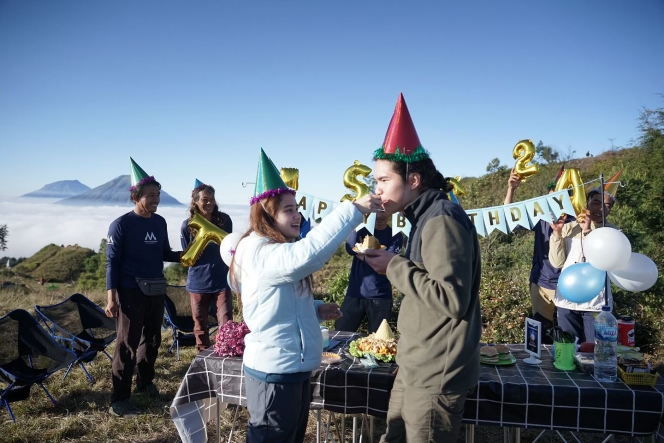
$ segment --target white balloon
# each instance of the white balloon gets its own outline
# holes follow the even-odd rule
[[[631,250],[631,245],[628,239],[623,233],[616,229],[608,227],[602,227],[593,231],[583,239],[583,250],[588,263],[598,269],[606,271],[612,271],[626,265],[630,258]]]
[[[626,265],[608,273],[611,280],[615,285],[627,291],[634,292],[638,292],[646,290],[650,288],[656,283],[658,276],[658,270],[656,264],[648,257],[639,253],[632,253],[630,259]]]
[[[222,259],[226,265],[230,267],[233,257],[235,251],[239,242],[242,238],[243,234],[238,232],[226,235],[222,241],[220,247],[220,252]]]

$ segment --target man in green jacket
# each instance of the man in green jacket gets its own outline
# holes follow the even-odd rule
[[[463,209],[458,205],[449,201],[446,194],[452,187],[435,167],[427,152],[422,147],[402,96],[400,96],[382,148],[375,152],[374,177],[377,181],[376,190],[387,212],[403,212],[412,225],[405,257],[378,249],[367,255],[366,262],[378,272],[384,274],[404,295],[398,320],[399,340],[397,354],[399,369],[391,395],[387,419],[387,429],[380,442],[430,442],[456,441],[460,429],[466,397],[477,385],[480,370],[479,353],[482,324],[479,299],[480,275],[480,253],[476,230]]]

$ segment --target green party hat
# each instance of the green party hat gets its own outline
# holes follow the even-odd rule
[[[260,153],[258,169],[256,179],[254,194],[250,202],[251,206],[260,200],[287,192],[295,194],[295,191],[287,187],[280,175],[279,170],[261,148]]]
[[[155,181],[154,176],[149,176],[130,156],[131,175],[130,173],[131,181],[131,186],[130,190],[134,190],[137,186],[150,181]]]

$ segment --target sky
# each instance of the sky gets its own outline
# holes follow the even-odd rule
[[[598,154],[615,146],[633,146],[640,109],[661,107],[664,90],[664,58],[662,54],[664,2],[609,0],[535,2],[531,1],[276,1],[198,0],[194,2],[155,0],[105,2],[2,0],[0,8],[0,200],[5,202],[59,180],[78,180],[92,188],[129,172],[129,156],[158,179],[165,191],[187,205],[195,178],[215,186],[220,206],[246,203],[252,194],[255,175],[261,146],[277,166],[300,169],[299,191],[335,201],[346,193],[342,174],[355,160],[372,167],[372,152],[381,146],[400,91],[404,95],[421,141],[445,176],[482,176],[493,157],[512,167],[512,148],[521,139],[541,140],[563,152]],[[9,207],[0,206],[0,224],[7,223]],[[168,223],[180,226],[180,216]]]

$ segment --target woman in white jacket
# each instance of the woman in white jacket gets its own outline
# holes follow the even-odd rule
[[[250,215],[250,229],[237,246],[231,268],[231,284],[241,301],[244,320],[251,332],[245,337],[244,368],[246,383],[247,405],[250,415],[247,442],[303,442],[305,434],[311,397],[310,384],[311,371],[320,366],[323,347],[319,323],[324,320],[334,320],[342,315],[337,304],[328,304],[313,299],[311,274],[324,266],[347,236],[363,221],[363,215],[379,209],[381,204],[377,196],[367,196],[354,203],[343,202],[303,239],[299,241],[301,218],[293,191],[283,183],[276,168],[261,149],[261,158]]]

